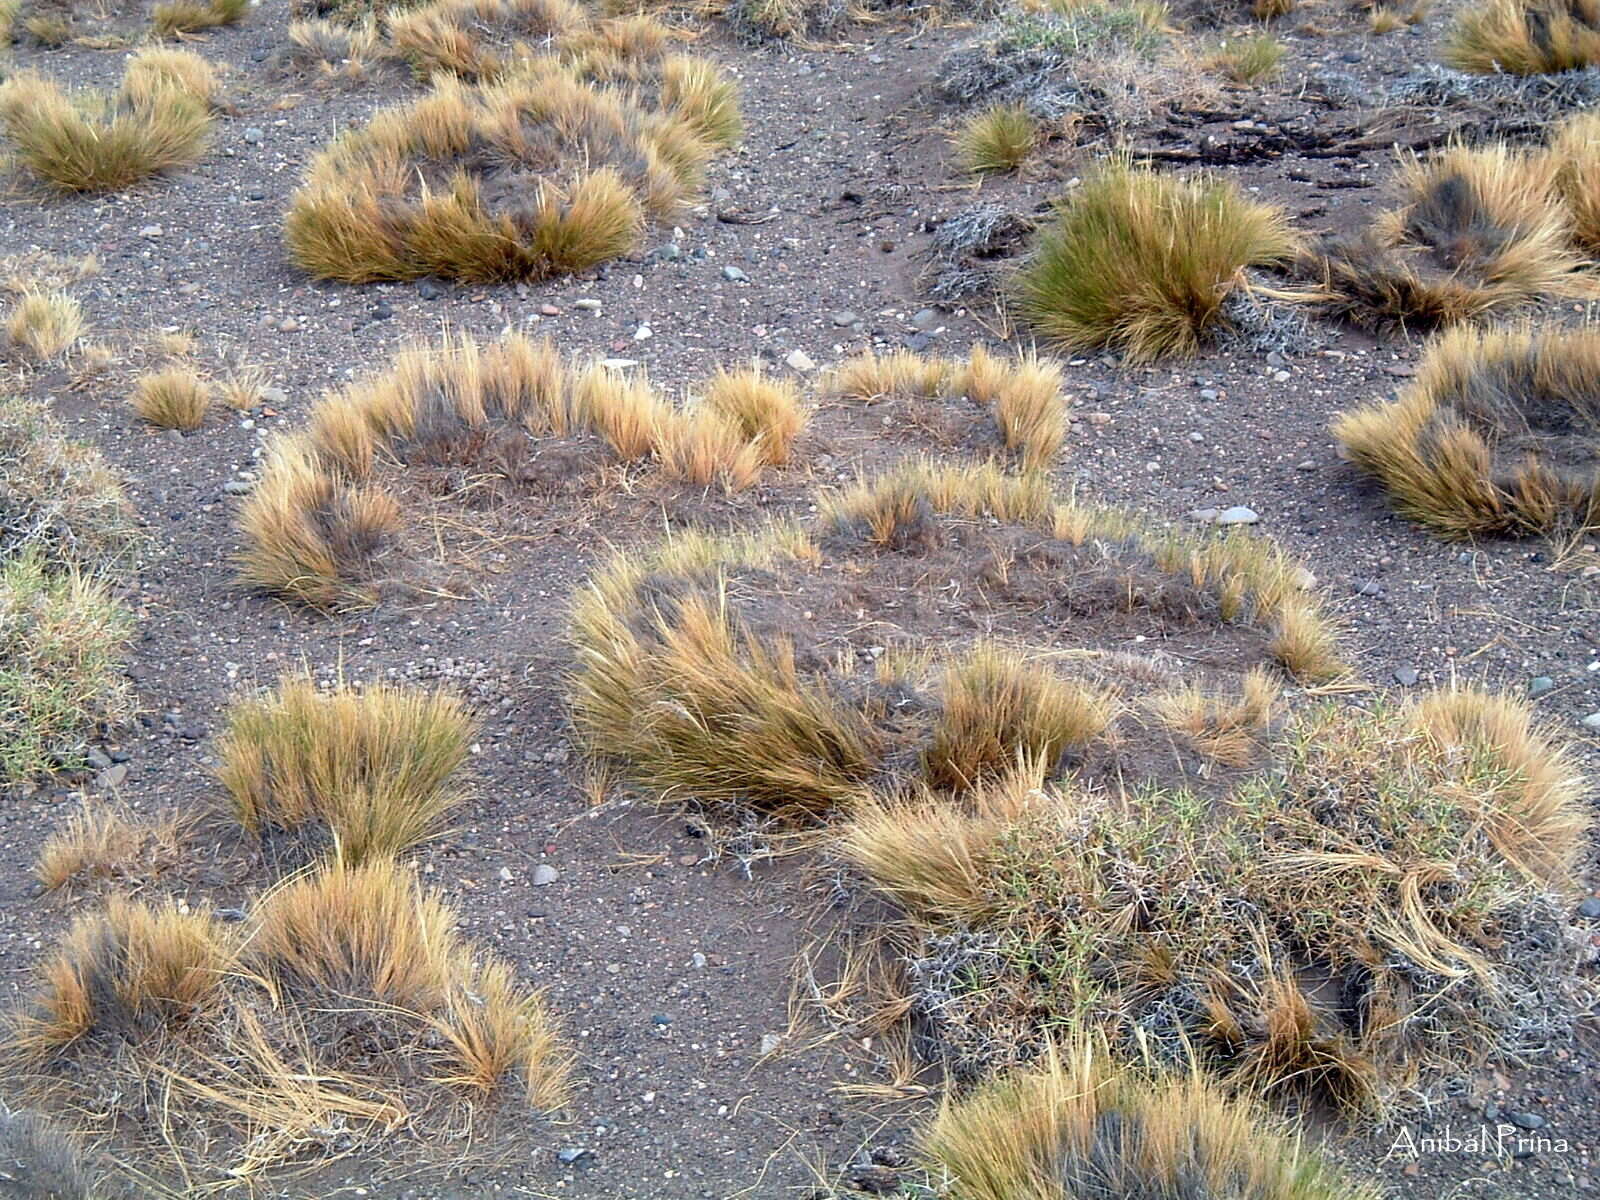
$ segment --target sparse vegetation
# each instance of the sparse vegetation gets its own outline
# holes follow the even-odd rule
[[[1444,46],[1444,61],[1459,70],[1479,74],[1541,75],[1579,69],[1600,63],[1600,5],[1591,0],[1483,0],[1462,10]]]
[[[0,560],[0,782],[20,782],[54,770],[83,766],[88,740],[100,727],[113,726],[132,716],[132,696],[121,665],[132,625],[130,614],[110,596],[104,584],[73,569],[56,574],[47,570],[42,550],[27,548]]]
[[[1342,413],[1333,428],[1353,463],[1379,480],[1398,511],[1445,537],[1460,538],[1600,529],[1600,473],[1594,461],[1600,436],[1600,330],[1588,327],[1571,330],[1449,331],[1430,343],[1417,376],[1396,400]]]
[[[190,367],[172,366],[140,377],[129,400],[136,413],[145,421],[160,428],[187,431],[198,429],[203,423],[211,403],[211,388],[207,381]]]
[[[1431,159],[1403,158],[1397,175],[1401,204],[1379,214],[1364,234],[1330,240],[1319,249],[1312,266],[1329,298],[1329,310],[1359,323],[1382,328],[1399,326],[1422,330],[1504,314],[1550,297],[1581,293],[1587,287],[1576,274],[1585,261],[1569,244],[1570,223],[1554,192],[1553,168],[1545,159],[1497,145],[1476,149],[1453,147]]]
[[[1061,200],[1054,220],[1039,235],[1031,258],[1018,275],[1015,292],[1023,314],[1041,333],[1071,349],[1114,347],[1135,363],[1195,353],[1204,337],[1218,328],[1229,292],[1246,284],[1246,268],[1285,265],[1293,256],[1297,242],[1280,210],[1249,199],[1228,180],[1179,178],[1114,160]]]
[[[59,1126],[32,1113],[0,1109],[0,1162],[5,1165],[7,1183],[14,1181],[21,1190],[12,1192],[16,1200],[98,1200],[95,1171],[86,1155],[73,1137]]]
[[[1040,140],[1038,123],[1025,107],[1019,104],[996,104],[966,118],[959,127],[953,139],[957,155],[964,169],[974,174],[1014,172],[1027,160]]]
[[[306,676],[289,676],[271,694],[234,701],[218,746],[219,776],[231,796],[235,818],[252,835],[311,833],[313,840],[330,837],[337,857],[349,863],[398,854],[437,834],[461,793],[449,780],[466,758],[474,726],[458,700],[449,694],[377,685],[359,691],[345,684],[323,692]]]
[[[214,105],[220,94],[221,85],[214,68],[206,59],[192,52],[164,47],[148,47],[131,55],[124,73],[120,92],[122,99],[131,105],[149,105],[156,103],[161,92],[177,92],[188,95],[203,104]]]
[[[1240,539],[1198,541],[1147,530],[1129,516],[1056,503],[1042,480],[981,469],[907,468],[874,484],[824,499],[813,534],[789,525],[720,540],[686,534],[649,556],[621,555],[580,594],[572,627],[580,666],[574,680],[574,719],[593,750],[648,793],[674,803],[692,800],[802,825],[851,807],[890,782],[962,790],[1025,756],[1051,769],[1110,753],[1133,731],[1107,728],[1123,707],[1117,686],[1130,684],[1092,648],[1097,636],[1065,614],[1092,611],[1110,622],[1237,622],[1260,630],[1257,654],[1309,679],[1327,678],[1341,669],[1326,622],[1292,581],[1293,567],[1268,545]],[[920,627],[917,608],[896,612],[908,580],[935,572],[966,600],[931,628]],[[1021,614],[1037,620],[1040,604],[1061,608],[1066,657],[1049,646],[990,646],[990,641],[1036,636]],[[864,621],[877,649],[851,644]]]
[[[126,559],[139,539],[134,516],[120,481],[93,447],[71,440],[43,403],[20,397],[0,398],[0,564],[31,552],[52,572],[73,568],[94,573]]]
[[[25,73],[12,76],[0,88],[0,120],[24,167],[45,184],[64,192],[117,191],[162,172],[183,168],[197,161],[208,142],[211,122],[204,97],[194,96],[177,83],[165,87],[163,80],[192,82],[191,73],[175,75],[152,71],[147,65],[139,67],[117,96],[87,91],[69,93],[41,75]]]
[[[1038,767],[1028,764],[958,800],[934,796],[876,800],[859,806],[840,843],[872,902],[891,901],[904,915],[901,932],[884,951],[906,966],[893,993],[872,999],[915,1021],[959,1076],[976,1079],[1043,1053],[1053,1030],[1091,1029],[1136,1061],[1142,1054],[1183,1070],[1192,1061],[1262,1096],[1295,1095],[1369,1111],[1461,1076],[1494,1055],[1517,1055],[1568,1029],[1574,1016],[1579,948],[1564,926],[1577,854],[1586,836],[1582,775],[1534,728],[1525,705],[1466,689],[1428,695],[1408,707],[1358,709],[1326,702],[1300,709],[1267,749],[1268,766],[1213,791],[1121,783],[1108,795],[1043,785]],[[1308,989],[1308,979],[1339,979],[1344,992],[1336,1005]]]
[[[1378,1200],[1377,1189],[1348,1182],[1295,1137],[1281,1130],[1256,1109],[1192,1074],[1163,1076],[1114,1063],[1104,1047],[1085,1037],[1050,1047],[1037,1065],[995,1080],[942,1108],[922,1137],[922,1149],[938,1171],[951,1180],[951,1200],[1064,1200],[1083,1193],[1074,1185],[1081,1180],[1104,1196],[1170,1196],[1187,1180],[1228,1180],[1228,1195],[1237,1200]]]

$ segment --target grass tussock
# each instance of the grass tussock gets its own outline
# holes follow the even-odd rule
[[[150,424],[163,429],[190,431],[200,428],[212,404],[211,386],[197,371],[185,366],[173,366],[142,376],[136,382],[129,402],[139,417]]]
[[[571,0],[438,0],[391,15],[385,25],[390,47],[423,78],[441,72],[475,81],[499,79],[516,61],[531,59],[589,29],[591,23],[583,8]]]
[[[1210,65],[1235,84],[1252,85],[1274,78],[1280,72],[1287,50],[1283,43],[1268,33],[1223,42],[1209,59]]]
[[[58,1124],[29,1111],[0,1110],[0,1163],[4,1163],[12,1178],[24,1181],[27,1190],[16,1193],[18,1200],[98,1200],[98,1171],[75,1137]]]
[[[245,586],[289,598],[316,608],[341,610],[368,607],[377,601],[384,560],[397,544],[402,524],[400,506],[393,496],[380,488],[349,483],[297,437],[278,441],[266,458],[260,479],[240,507],[238,523],[247,545],[238,558],[239,579]]]
[[[769,377],[757,364],[742,370],[719,369],[704,385],[703,400],[705,405],[735,425],[741,438],[756,448],[762,461],[768,465],[781,466],[790,462],[795,441],[804,430],[809,419],[809,412],[795,384],[788,380]]]
[[[1064,1045],[1052,1045],[1036,1065],[988,1082],[960,1100],[947,1101],[922,1135],[921,1150],[936,1172],[951,1180],[951,1200],[1059,1200],[1089,1185],[1099,1194],[1131,1197],[1171,1195],[1188,1180],[1228,1180],[1228,1195],[1239,1200],[1377,1200],[1377,1189],[1349,1182],[1295,1136],[1279,1128],[1254,1106],[1189,1072],[1163,1076],[1115,1063],[1103,1044],[1081,1037]]]
[[[92,1035],[132,1040],[182,1028],[211,1014],[223,999],[225,978],[235,962],[236,949],[225,930],[209,913],[190,910],[171,901],[157,907],[114,895],[101,910],[79,918],[66,933],[59,951],[41,968],[41,983],[27,1006],[15,1015],[6,1049],[38,1062]]]
[[[303,1003],[353,1002],[415,1016],[444,1045],[439,1082],[483,1098],[510,1079],[519,1079],[528,1102],[536,1111],[553,1111],[566,1101],[572,1061],[559,1039],[555,1019],[540,994],[522,990],[505,964],[492,958],[474,966],[475,948],[458,934],[454,913],[439,895],[422,889],[411,872],[387,858],[375,857],[357,866],[334,860],[279,887],[262,901],[249,947],[250,960]]]
[[[1019,169],[1032,153],[1042,137],[1038,122],[1025,106],[1013,103],[992,105],[964,119],[953,138],[956,155],[964,170],[976,175],[1011,172]]]
[[[1456,146],[1430,158],[1403,157],[1397,174],[1401,205],[1380,213],[1366,233],[1325,243],[1314,258],[1330,311],[1367,326],[1423,329],[1489,319],[1554,296],[1586,294],[1589,289],[1577,273],[1586,263],[1570,244],[1570,220],[1555,194],[1554,171],[1548,160],[1499,144],[1475,149]]]
[[[1570,223],[1572,239],[1586,255],[1600,254],[1600,114],[1581,111],[1559,124],[1552,133],[1544,166],[1553,176],[1555,189],[1565,207]]]
[[[1150,706],[1158,719],[1200,753],[1229,767],[1246,767],[1257,758],[1279,707],[1282,687],[1267,673],[1256,667],[1245,676],[1239,695],[1232,697],[1217,697],[1193,685],[1155,697]]]
[[[398,854],[438,834],[461,793],[449,780],[466,759],[474,726],[458,699],[446,693],[377,685],[359,691],[345,684],[324,692],[304,675],[285,677],[273,692],[233,702],[218,747],[219,777],[229,793],[238,822],[256,837],[315,826],[330,835],[338,857],[351,863]]]
[[[240,572],[246,584],[324,608],[360,607],[376,601],[384,557],[399,531],[399,499],[376,480],[380,465],[473,464],[473,487],[541,485],[526,465],[540,439],[597,439],[624,463],[653,462],[664,477],[735,493],[753,485],[767,466],[787,462],[807,416],[795,388],[752,371],[719,372],[704,386],[701,402],[679,409],[644,380],[595,363],[580,366],[566,361],[549,342],[510,333],[488,344],[464,336],[401,351],[389,369],[327,397],[313,409],[304,435],[279,444],[240,512],[247,543]]]
[[[5,331],[9,346],[25,358],[35,363],[50,363],[69,353],[87,331],[87,324],[79,301],[64,292],[30,286],[17,299],[6,318]]]
[[[797,826],[851,810],[880,787],[966,792],[1026,760],[1053,774],[1069,770],[1087,754],[1115,754],[1113,722],[1129,707],[1105,682],[1071,671],[1072,661],[1098,660],[1094,651],[1058,653],[1005,643],[1034,635],[1043,595],[1097,613],[1179,611],[1254,627],[1259,654],[1310,680],[1342,672],[1330,626],[1293,582],[1294,565],[1268,544],[1236,539],[1199,541],[1155,531],[1122,514],[1057,503],[1041,477],[1007,475],[994,467],[960,470],[919,467],[822,499],[813,533],[788,524],[735,538],[682,537],[647,555],[621,554],[580,593],[571,627],[578,660],[572,683],[573,719],[592,750],[643,791],[671,803],[695,801]],[[912,578],[960,576],[956,561],[978,565],[979,577],[951,581],[950,594],[972,595],[954,625],[895,633],[896,610]],[[850,650],[863,628],[885,644]]]
[[[5,502],[0,507],[0,562],[32,552],[52,573],[75,568],[92,574],[129,559],[140,537],[121,481],[94,447],[68,438],[65,430],[43,403],[22,397],[0,397],[0,478],[5,481]]]
[[[288,45],[284,52],[284,64],[293,69],[314,74],[323,80],[357,82],[367,78],[380,58],[380,37],[376,24],[370,21],[352,26],[321,18],[291,21],[287,31]]]
[[[1065,436],[1067,407],[1059,365],[1032,353],[1014,360],[996,356],[981,345],[974,345],[966,361],[922,356],[904,350],[882,355],[869,351],[841,363],[829,376],[829,387],[839,395],[869,404],[887,399],[946,400],[965,397],[991,414],[1000,442],[1025,471],[1045,468],[1058,457]]]
[[[39,551],[28,549],[0,562],[0,782],[20,782],[57,770],[82,768],[91,738],[102,729],[118,725],[132,716],[134,700],[122,665],[133,624],[131,614],[111,596],[105,584],[72,568],[51,572]]]
[[[1592,452],[1600,423],[1600,329],[1585,327],[1568,330],[1454,330],[1441,334],[1427,347],[1417,376],[1394,401],[1346,411],[1336,418],[1332,429],[1351,462],[1378,480],[1398,512],[1447,538],[1535,534],[1600,528],[1600,475]]]
[[[108,881],[141,882],[176,865],[185,838],[185,823],[173,812],[145,820],[120,803],[86,801],[79,811],[69,816],[64,826],[46,840],[35,863],[34,876],[46,890],[56,890],[70,885],[83,886]]]
[[[542,278],[584,271],[636,248],[647,221],[677,218],[697,193],[716,145],[687,120],[667,110],[646,108],[636,92],[592,86],[559,64],[545,60],[490,86],[472,89],[446,77],[420,101],[382,111],[364,126],[339,137],[313,161],[286,217],[285,233],[292,260],[312,276],[354,283],[435,275],[481,282]]]
[[[193,165],[209,141],[211,119],[203,100],[178,87],[152,86],[152,74],[141,68],[132,86],[115,96],[86,91],[70,94],[38,74],[17,74],[0,86],[0,120],[21,164],[44,184],[63,192],[118,191],[157,174]]]
[[[1114,160],[1060,202],[1055,217],[1039,234],[1032,257],[1015,280],[1017,300],[1026,319],[1045,336],[1072,349],[1113,348],[1135,363],[1193,354],[1221,322],[1224,302],[1233,289],[1244,284],[1246,268],[1286,264],[1295,254],[1296,240],[1282,211],[1247,198],[1233,183],[1221,179],[1179,178]]]
[[[167,0],[155,5],[151,11],[152,26],[158,37],[171,38],[234,24],[241,20],[249,8],[248,0]]]
[[[1591,0],[1485,0],[1460,11],[1443,47],[1444,62],[1458,70],[1476,74],[1542,75],[1580,69],[1600,63],[1600,6]]]
[[[1363,710],[1323,703],[1304,708],[1263,741],[1268,768],[1241,776],[1211,799],[1185,789],[1118,786],[1110,796],[1042,785],[1037,771],[1019,770],[958,801],[943,797],[879,800],[858,807],[839,844],[870,895],[893,904],[904,914],[893,952],[912,965],[895,1005],[931,1028],[932,1043],[964,1079],[1016,1065],[1045,1050],[1054,1028],[1095,1030],[1122,1053],[1179,1066],[1193,1063],[1259,1095],[1294,1096],[1370,1112],[1468,1074],[1487,1059],[1524,1053],[1569,1029],[1576,1010],[1579,940],[1565,926],[1588,825],[1581,772],[1533,725],[1527,705],[1476,690],[1432,694],[1406,707]]]
[[[128,103],[137,106],[155,104],[162,92],[175,92],[188,95],[205,105],[214,106],[219,99],[221,87],[216,71],[209,61],[194,52],[164,47],[147,47],[131,55],[124,73],[119,95]]]

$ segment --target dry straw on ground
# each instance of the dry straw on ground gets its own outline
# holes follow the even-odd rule
[[[1426,329],[1503,315],[1552,297],[1590,294],[1594,288],[1578,273],[1588,263],[1571,245],[1571,220],[1556,195],[1554,165],[1547,156],[1524,154],[1502,144],[1473,149],[1456,146],[1430,158],[1403,157],[1398,170],[1399,206],[1380,213],[1366,233],[1327,241],[1314,257],[1312,268],[1326,292],[1329,310],[1366,326]]]
[[[1192,1075],[1164,1076],[1113,1063],[1102,1044],[1080,1037],[1050,1049],[1035,1066],[991,1081],[962,1098],[947,1100],[923,1134],[920,1147],[935,1180],[949,1184],[939,1192],[955,1200],[1065,1200],[1088,1196],[1147,1197],[1184,1196],[1193,1180],[1225,1180],[1229,1200],[1378,1200],[1378,1190],[1350,1182],[1316,1153],[1253,1106]]]
[[[1031,256],[1017,275],[1014,291],[1021,314],[1039,333],[1071,349],[1111,348],[1137,363],[1195,353],[1204,339],[1225,327],[1224,305],[1233,289],[1248,286],[1246,269],[1288,264],[1296,250],[1296,240],[1282,211],[1249,198],[1229,180],[1170,176],[1113,159],[1060,201],[1054,219],[1039,232]]]
[[[46,185],[64,192],[118,191],[157,174],[193,164],[209,141],[211,118],[207,107],[216,86],[209,69],[188,61],[192,56],[166,52],[166,56],[138,55],[130,63],[120,91],[114,95],[91,91],[68,92],[42,75],[22,72],[0,85],[0,120],[24,167]]]
[[[823,500],[814,530],[786,524],[724,539],[686,534],[649,553],[620,554],[579,594],[571,629],[578,659],[572,685],[574,720],[592,749],[639,789],[668,803],[697,802],[801,828],[857,804],[876,789],[916,784],[964,790],[1027,756],[1064,771],[1088,762],[1113,773],[1124,743],[1147,735],[1112,723],[1127,707],[1123,694],[1171,671],[1102,649],[1140,633],[1181,643],[1187,629],[1230,641],[1241,661],[1267,662],[1311,682],[1342,671],[1330,628],[1296,578],[1298,569],[1270,544],[1247,538],[1194,538],[1148,527],[1128,515],[1057,502],[1041,478],[1005,476],[996,468],[913,468]],[[920,595],[929,577],[949,581],[937,595]]]
[[[1264,765],[1210,792],[1121,781],[1103,790],[1044,784],[1037,765],[1026,765],[962,798],[917,793],[860,804],[838,838],[871,920],[855,950],[883,958],[893,969],[870,973],[878,993],[861,995],[856,1021],[912,1023],[926,1053],[969,1080],[1044,1053],[1053,1029],[1095,1029],[1122,1054],[1185,1069],[1191,1063],[1271,1100],[1299,1098],[1370,1113],[1404,1105],[1488,1060],[1530,1054],[1565,1035],[1580,1005],[1581,937],[1566,924],[1589,824],[1581,772],[1535,727],[1525,704],[1474,690],[1429,694],[1402,708],[1304,705],[1272,736]],[[883,922],[883,901],[901,913],[898,929]]]
[[[313,410],[305,433],[280,442],[269,457],[258,485],[244,503],[239,520],[249,543],[240,561],[247,584],[321,607],[355,607],[375,601],[402,523],[399,496],[380,483],[380,475],[405,485],[389,468],[471,464],[470,476],[458,489],[465,498],[489,486],[534,490],[549,483],[568,490],[577,485],[570,462],[553,483],[540,475],[534,450],[544,443],[580,448],[592,463],[654,461],[664,478],[734,492],[751,486],[767,466],[787,462],[807,414],[793,388],[752,370],[719,372],[704,386],[704,396],[686,406],[676,406],[647,383],[598,364],[579,366],[566,362],[549,343],[508,334],[491,344],[460,337],[403,351],[389,370],[328,397]]]
[[[1378,479],[1398,512],[1443,536],[1454,538],[1582,531],[1600,528],[1600,473],[1595,460],[1600,441],[1600,331],[1592,327],[1541,330],[1526,327],[1500,331],[1452,330],[1428,345],[1417,376],[1394,401],[1347,411],[1334,420],[1333,430],[1351,461]]]

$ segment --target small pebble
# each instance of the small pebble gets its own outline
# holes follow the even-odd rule
[[[1415,686],[1419,680],[1419,672],[1413,667],[1403,667],[1395,670],[1393,676],[1396,682],[1405,687]]]
[[[744,282],[748,280],[747,274],[741,269],[735,266],[727,265],[722,268],[722,275],[725,280],[732,282]]]
[[[784,361],[793,370],[805,372],[815,369],[816,365],[815,361],[802,350],[797,349],[790,352]]]
[[[1549,676],[1540,676],[1532,679],[1529,685],[1529,697],[1537,697],[1555,689],[1555,680]]]
[[[534,886],[547,886],[554,883],[559,877],[559,872],[552,866],[540,863],[535,869],[532,876],[532,882]]]

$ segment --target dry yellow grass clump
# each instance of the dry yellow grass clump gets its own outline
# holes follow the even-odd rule
[[[854,949],[902,964],[898,970],[853,973],[879,982],[855,998],[883,1019],[913,1020],[959,1077],[975,1079],[1034,1058],[1056,1029],[1092,1029],[1123,1053],[1181,1067],[1193,1062],[1252,1092],[1379,1111],[1501,1055],[1517,1055],[1570,1027],[1576,1008],[1579,941],[1565,925],[1588,832],[1583,775],[1533,724],[1525,704],[1477,690],[1430,694],[1407,706],[1358,708],[1324,702],[1301,708],[1270,736],[1264,765],[1211,792],[1122,781],[1103,791],[1046,783],[1037,764],[1026,764],[960,798],[915,793],[860,803],[838,839],[872,920]],[[898,927],[882,923],[883,901],[900,910]]]
[[[287,676],[272,693],[233,702],[218,747],[219,777],[231,796],[235,818],[256,837],[314,829],[315,836],[331,838],[336,856],[355,864],[374,856],[394,856],[437,834],[461,793],[448,782],[466,758],[474,726],[458,699],[446,693],[377,685],[359,691],[344,684],[323,692],[309,677]]]
[[[1539,75],[1579,69],[1600,63],[1600,4],[1587,0],[1484,0],[1461,10],[1442,50],[1446,62],[1460,71],[1481,74]]]
[[[4,328],[9,345],[25,358],[38,363],[51,362],[68,353],[86,333],[87,326],[81,306],[76,299],[61,291],[31,286],[21,293],[7,315]]]
[[[1403,158],[1397,174],[1401,206],[1382,212],[1364,234],[1330,241],[1320,248],[1313,264],[1327,293],[1330,310],[1365,325],[1424,329],[1497,316],[1554,296],[1586,294],[1593,289],[1575,274],[1586,262],[1570,245],[1570,219],[1555,194],[1555,168],[1549,159],[1497,145],[1475,149],[1456,146],[1428,159]]]
[[[286,218],[286,238],[293,261],[314,276],[350,282],[414,278],[429,274],[476,281],[531,279],[584,270],[634,249],[648,220],[671,219],[685,210],[719,144],[704,132],[705,114],[677,116],[663,86],[660,109],[643,108],[634,93],[591,85],[552,59],[530,63],[493,85],[473,88],[443,76],[425,99],[378,113],[367,125],[338,138],[314,160]]]
[[[1282,210],[1252,200],[1229,180],[1169,176],[1114,159],[1061,200],[1054,219],[1041,230],[1032,256],[1016,277],[1016,295],[1022,313],[1039,332],[1069,348],[1110,347],[1136,363],[1195,353],[1204,338],[1220,327],[1228,294],[1246,283],[1247,268],[1286,265],[1296,253],[1297,241]]]
[[[1003,173],[1017,170],[1028,158],[1042,139],[1039,123],[1024,105],[1017,104],[994,104],[964,120],[951,138],[957,157],[964,169],[973,174]]]
[[[111,880],[143,882],[177,864],[188,823],[171,811],[146,820],[119,803],[86,801],[80,810],[69,817],[63,828],[52,834],[41,848],[35,866],[35,876],[47,890]]]
[[[941,469],[916,467],[822,500],[815,530],[780,524],[759,533],[720,539],[687,534],[646,555],[622,554],[580,593],[571,628],[579,665],[573,679],[573,718],[594,751],[640,788],[669,802],[699,801],[802,826],[854,805],[879,787],[917,785],[962,791],[1025,758],[1065,772],[1090,761],[1114,773],[1122,746],[1150,734],[1117,724],[1134,689],[1173,686],[1172,669],[1113,650],[1137,635],[1180,647],[1188,635],[1227,640],[1241,663],[1272,663],[1305,680],[1326,679],[1342,671],[1330,628],[1295,580],[1295,565],[1268,543],[1245,538],[1199,539],[1151,529],[1123,514],[1058,503],[1040,478],[1007,476],[995,468]]]
[[[474,470],[458,491],[465,498],[498,483],[513,489],[571,491],[572,461],[555,464],[560,478],[545,478],[534,452],[545,441],[581,447],[595,462],[653,460],[666,478],[732,492],[751,487],[766,466],[787,462],[807,414],[795,390],[754,370],[722,371],[707,382],[699,402],[677,407],[644,382],[595,363],[582,367],[567,363],[548,342],[511,334],[485,345],[464,336],[398,354],[389,370],[324,399],[312,412],[305,433],[278,444],[240,514],[249,545],[241,559],[246,583],[321,607],[347,607],[373,603],[384,556],[395,544],[401,522],[399,499],[376,480],[381,468],[471,464]]]
[[[842,396],[871,404],[891,399],[914,401],[968,399],[992,420],[999,442],[1024,470],[1043,469],[1056,459],[1065,436],[1067,406],[1059,365],[1030,353],[1018,359],[1001,358],[976,344],[966,361],[924,357],[902,350],[883,355],[868,351],[839,365],[830,375],[828,386]]]
[[[174,902],[154,906],[116,897],[72,926],[60,949],[41,964],[39,983],[10,1016],[0,1052],[16,1073],[18,1095],[43,1112],[68,1114],[90,1134],[143,1148],[142,1163],[191,1180],[198,1170],[257,1180],[284,1166],[303,1172],[320,1159],[391,1148],[404,1129],[415,1130],[421,1147],[436,1142],[461,1119],[463,1105],[517,1094],[536,1112],[550,1112],[565,1101],[572,1062],[542,996],[519,985],[510,967],[460,935],[448,904],[390,858],[375,856],[356,866],[335,859],[294,877],[259,898],[245,924],[232,925]],[[117,1087],[131,1103],[114,1111],[85,1102]]]
[[[391,15],[385,23],[388,44],[422,76],[443,72],[474,80],[496,79],[517,62],[537,58],[591,27],[587,11],[573,0],[439,0]]]
[[[203,423],[211,404],[211,388],[207,381],[191,368],[179,365],[170,367],[139,377],[129,401],[135,412],[145,421],[160,428],[187,431],[198,429]]]
[[[152,26],[159,36],[171,38],[237,23],[249,9],[249,0],[168,0],[155,5],[151,11]]]
[[[1449,538],[1600,529],[1600,471],[1595,460],[1600,440],[1600,328],[1538,330],[1525,328],[1498,331],[1456,330],[1439,335],[1425,350],[1418,374],[1395,401],[1347,411],[1334,420],[1333,431],[1353,463],[1379,480],[1398,512]]]
[[[1378,1189],[1352,1183],[1254,1106],[1191,1074],[1168,1076],[1115,1064],[1103,1045],[1082,1037],[1060,1046],[1051,1045],[1036,1065],[986,1083],[967,1096],[947,1101],[921,1136],[921,1149],[935,1177],[948,1179],[950,1200],[1073,1200],[1085,1194],[1124,1197],[1177,1196],[1190,1180],[1226,1180],[1230,1200],[1378,1200]],[[1080,1192],[1077,1180],[1095,1190]]]
[[[216,87],[209,67],[192,55],[162,52],[134,57],[117,95],[86,91],[68,93],[52,81],[33,73],[16,74],[0,87],[0,122],[27,170],[50,187],[67,192],[118,191],[153,175],[191,165],[200,157],[209,139],[211,118],[207,108]]]

